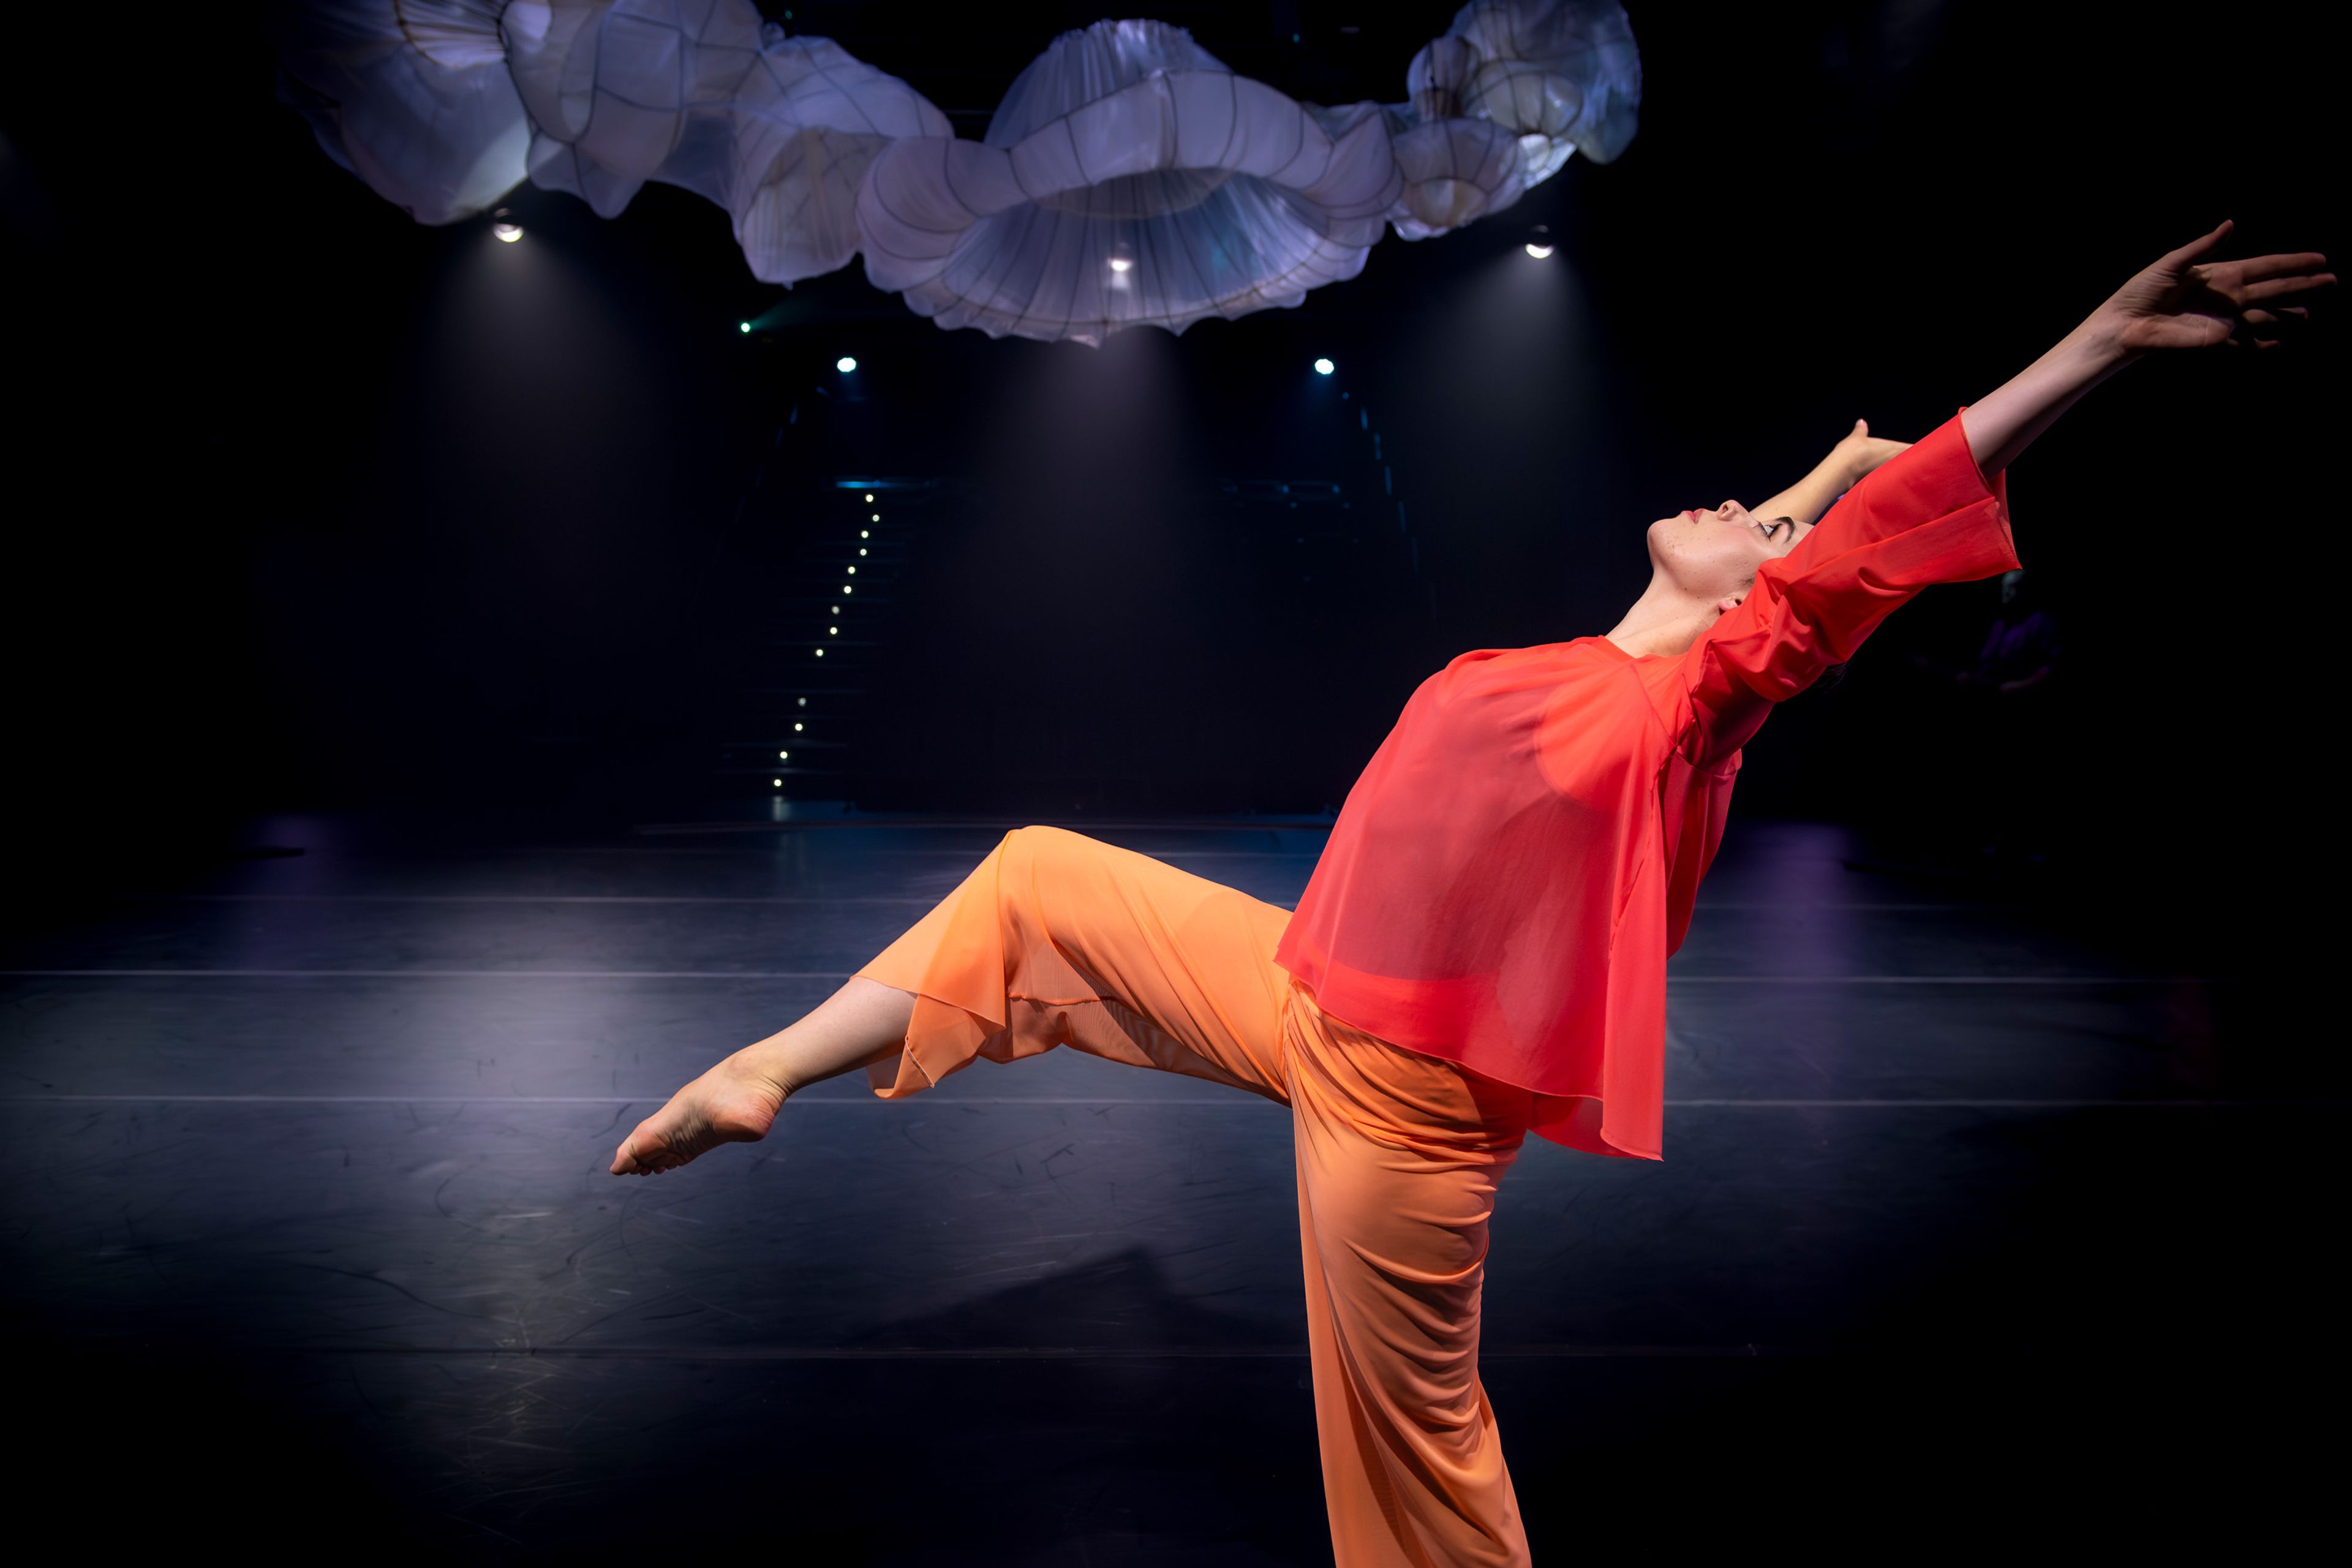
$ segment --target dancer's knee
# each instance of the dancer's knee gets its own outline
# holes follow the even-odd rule
[[[1099,847],[1098,842],[1067,829],[1033,824],[1008,831],[1000,844],[998,853],[1002,868],[1023,870],[1066,861]]]

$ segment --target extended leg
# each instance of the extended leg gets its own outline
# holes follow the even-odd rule
[[[886,1099],[919,1092],[980,1058],[1003,1063],[1060,1047],[1237,1087],[1286,1104],[1277,1037],[1284,976],[1271,960],[1289,914],[1281,908],[1140,854],[1064,830],[1033,826],[1012,831],[955,892],[860,972],[864,977],[917,994],[902,1054],[869,1069],[869,1081]]]
[[[734,1053],[677,1091],[661,1110],[638,1123],[616,1152],[612,1174],[656,1174],[684,1163],[720,1143],[762,1139],[786,1098],[807,1085],[895,1055],[901,1047],[916,998],[912,994],[855,976],[819,1006],[788,1028]]]
[[[1066,1045],[1112,1059],[1189,1074],[1286,1100],[1276,1040],[1281,976],[1271,962],[1287,911],[1147,857],[1063,830],[1031,826],[1010,833],[958,889],[816,1010],[783,1032],[738,1052],[685,1088],[620,1145],[614,1174],[658,1174],[725,1142],[763,1138],[787,1096],[808,1084],[862,1065],[886,1098],[918,1092],[982,1056],[1002,1062]]]

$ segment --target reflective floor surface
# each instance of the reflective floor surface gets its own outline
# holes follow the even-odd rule
[[[619,1133],[709,1062],[803,1012],[958,882],[1013,822],[498,837],[291,820],[260,831],[299,854],[236,860],[168,888],[95,889],[72,907],[19,914],[0,961],[0,1110],[14,1159],[0,1297],[16,1363],[19,1503],[86,1520],[94,1545],[236,1543],[254,1554],[514,1562],[738,1552],[803,1563],[1281,1564],[1328,1563],[1304,1344],[1289,1127],[1281,1110],[1240,1092],[1061,1052],[1007,1067],[983,1062],[916,1100],[882,1104],[849,1077],[796,1098],[772,1137],[650,1183],[604,1174]],[[1673,973],[1666,1162],[1609,1162],[1533,1142],[1504,1186],[1488,1274],[1484,1364],[1538,1563],[1612,1548],[1657,1554],[1793,1549],[1856,1562],[2074,1540],[2105,1556],[2291,1532],[2336,1465],[2324,1413],[2345,1391],[2331,1270],[2341,1205],[2342,1031],[2301,1011],[2326,976],[2249,975],[2108,917],[2013,902],[1966,882],[1864,870],[1839,829],[1738,823]],[[1286,906],[1306,885],[1321,833],[1235,821],[1076,826]]]

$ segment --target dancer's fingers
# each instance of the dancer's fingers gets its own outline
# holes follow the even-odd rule
[[[2162,257],[2158,266],[2178,266],[2191,262],[2215,248],[2233,227],[2233,220],[2224,220],[2216,229]]]
[[[2326,266],[2326,258],[2324,253],[2276,253],[2248,258],[2239,263],[2243,279],[2250,282],[2293,274],[2310,274]]]
[[[2333,285],[2337,279],[2333,273],[2304,273],[2293,276],[2273,278],[2245,285],[2242,290],[2242,298],[2249,302],[2303,293]]]

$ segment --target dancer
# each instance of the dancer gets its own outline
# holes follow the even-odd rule
[[[1650,587],[1607,636],[1461,656],[1418,689],[1349,796],[1296,915],[1135,853],[1050,827],[1010,832],[953,893],[803,1020],[713,1067],[633,1131],[615,1153],[614,1173],[658,1174],[727,1142],[760,1139],[794,1091],[862,1064],[883,1098],[910,1095],[982,1057],[1001,1062],[1061,1047],[1247,1089],[1291,1109],[1315,1399],[1332,1539],[1339,1568],[1527,1563],[1528,1549],[1476,1362],[1483,1260],[1496,1187],[1529,1132],[1600,1154],[1659,1157],[1665,969],[1720,836],[1741,748],[1773,707],[1848,657],[1887,615],[1927,585],[2016,570],[2001,472],[2079,396],[2131,360],[2156,351],[2274,342],[2302,311],[2288,301],[2333,280],[2315,254],[2210,262],[2228,224],[2145,269],[2021,374],[1908,448],[1856,431],[1806,480],[1752,514],[1735,500],[1652,523]]]

